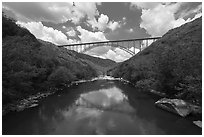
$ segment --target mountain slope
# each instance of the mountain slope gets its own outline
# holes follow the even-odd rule
[[[48,42],[41,41],[36,39],[28,30],[17,25],[14,20],[10,19],[3,15],[2,18],[2,34],[3,32],[2,41],[3,41],[2,46],[2,99],[4,104],[23,98],[35,93],[48,91],[48,90],[61,87],[75,80],[88,79],[98,76],[98,71],[92,66],[97,66],[101,64],[95,64],[97,61],[102,63],[101,67],[109,66],[112,62],[84,55],[68,50],[64,48],[59,48],[55,45]]]
[[[144,50],[128,60],[124,62],[120,65],[108,71],[109,74],[115,77],[122,77],[129,80],[133,83],[139,88],[143,90],[148,90],[153,89],[158,90],[162,92],[166,92],[169,96],[174,97],[178,97],[196,102],[201,104],[201,100],[202,86],[201,87],[202,79],[202,18],[199,18],[189,23],[185,24],[180,27],[173,29],[168,32],[160,39],[153,43],[148,47]]]
[[[87,63],[96,70],[98,75],[106,74],[106,71],[113,66],[117,64],[116,62],[109,59],[104,59],[96,57],[91,56],[89,55],[76,52],[77,51],[68,50],[70,55],[71,53],[72,55],[73,56],[79,58]],[[41,40],[37,40],[40,42],[45,45],[48,45],[56,47],[56,45],[52,44],[54,43],[46,42]],[[59,48],[63,50],[65,48]]]
[[[97,74],[100,75],[105,75],[107,72],[106,71],[111,68],[113,68],[111,67],[117,64],[116,62],[109,59],[103,59],[96,57],[91,56],[84,54],[78,53],[74,51],[71,52],[73,52],[77,55],[76,56],[84,60],[96,70],[97,70]]]

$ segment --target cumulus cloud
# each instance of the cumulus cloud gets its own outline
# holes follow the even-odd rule
[[[120,22],[114,21],[110,21],[108,16],[103,14],[99,14],[101,15],[98,17],[98,21],[96,18],[91,19],[87,21],[92,27],[93,29],[97,29],[96,28],[101,31],[103,31],[108,28],[112,30],[113,31],[118,28],[122,25],[122,22],[123,22],[124,24],[125,18],[124,21],[119,21]]]
[[[112,48],[108,46],[100,46],[102,47],[98,47],[92,48],[92,49],[85,52],[86,54],[90,55],[94,55],[100,57],[100,56],[106,58],[104,55]]]
[[[73,8],[73,12],[72,12],[74,16],[72,19],[74,23],[78,23],[79,21],[79,19],[84,18],[86,15],[89,20],[93,20],[95,17],[95,16],[99,15],[99,13],[97,9],[97,5],[100,5],[100,3],[92,2],[75,2]]]
[[[109,59],[113,60],[117,62],[121,62],[126,60],[130,58],[131,56],[133,56],[128,53],[124,51],[119,48],[115,48],[114,50],[110,49],[106,54],[102,55],[104,57],[108,59]]]
[[[106,41],[107,40],[103,32],[97,31],[99,32],[92,32],[82,28],[81,26],[77,26],[77,29],[80,33],[79,37],[81,40],[81,42],[93,42],[102,41]]]
[[[102,58],[110,59],[115,61],[117,62],[121,62],[130,58],[133,55],[131,55],[125,51],[119,48],[115,48],[108,46],[100,45],[102,46],[96,47],[86,52],[86,54]],[[79,37],[81,40],[81,42],[86,42],[101,41],[105,41],[107,40],[103,32],[97,31],[99,32],[92,32],[84,29],[80,26],[77,26],[77,29],[80,33]],[[135,50],[138,51],[140,50]]]
[[[98,15],[98,11],[96,5],[100,4],[101,3],[89,2],[76,3],[68,2],[48,2],[50,3],[44,2],[3,2],[3,7],[7,9],[12,10],[16,15],[18,20],[22,22],[41,21],[48,21],[56,23],[61,23],[70,20],[76,24],[83,18],[87,16],[87,17],[91,19],[95,17],[94,16]]]
[[[119,48],[113,48],[109,46],[104,46],[106,47],[101,47],[93,48],[93,49],[86,52],[86,54],[91,55],[97,57],[99,57],[105,59],[109,59],[113,60],[117,62],[121,62],[126,60],[130,58],[133,55],[131,55],[125,51]],[[139,48],[138,50],[135,51],[138,52],[139,52]],[[101,50],[98,50],[99,49]]]
[[[59,2],[61,3],[55,2],[49,2],[51,3],[43,2],[44,3],[38,2],[20,2],[22,3],[16,2],[3,2],[3,7],[9,10],[13,11],[13,13],[15,13],[17,20],[21,21],[22,22],[39,22],[44,21],[48,22],[61,23],[65,22],[69,20],[73,22],[75,25],[79,24],[82,19],[86,19],[86,22],[91,25],[92,28],[95,29],[97,28],[98,30],[103,31],[108,28],[112,30],[114,30],[120,27],[122,22],[112,21],[110,20],[108,16],[103,14],[99,14],[99,12],[96,5],[100,5],[100,3],[92,2]]]
[[[113,31],[118,28],[120,28],[121,24],[119,24],[119,23],[114,21],[110,21],[108,25],[111,30]]]
[[[73,28],[69,28],[67,32],[66,32],[68,36],[74,37],[75,35],[76,37],[76,33],[74,29]]]
[[[107,40],[103,32],[100,31],[96,32],[92,32],[82,28],[81,26],[77,26],[77,29],[80,33],[80,35],[78,36],[81,40],[82,43],[88,42],[92,42],[107,41]],[[94,48],[86,52],[87,54],[91,55],[95,55],[99,56],[106,53],[110,48],[111,47],[101,45],[100,47]]]
[[[161,36],[167,32],[167,31],[176,27],[178,27],[199,17],[200,16],[201,16],[200,12],[200,8],[197,8],[197,10],[190,10],[195,13],[197,14],[191,19],[189,18],[185,20],[182,16],[176,19],[175,16],[175,14],[179,9],[183,3],[156,3],[152,4],[148,3],[132,3],[132,6],[136,6],[138,8],[142,10],[141,20],[140,27],[145,29],[149,35],[150,34],[152,36]]]
[[[57,45],[69,44],[70,43],[77,42],[75,41],[70,39],[68,40],[66,35],[60,31],[52,28],[53,27],[48,27],[44,26],[41,22],[30,22],[26,23],[18,21],[17,24],[18,24],[26,28],[34,35],[35,35],[36,38],[51,42]]]
[[[97,27],[100,31],[104,31],[107,27],[107,23],[109,22],[109,17],[107,15],[101,14],[98,19],[98,21],[94,18],[95,19],[91,19],[87,21],[88,23],[92,25],[92,28],[96,29]]]

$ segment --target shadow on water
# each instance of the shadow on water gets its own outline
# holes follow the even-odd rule
[[[39,103],[39,106],[25,110],[21,112],[12,112],[3,117],[3,134],[201,134],[201,129],[192,124],[193,122],[162,110],[155,107],[154,103],[158,98],[149,95],[138,91],[132,86],[128,84],[125,84],[119,81],[101,80],[74,85],[46,98]]]

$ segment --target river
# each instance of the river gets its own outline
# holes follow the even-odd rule
[[[135,87],[125,82],[114,80],[98,80],[75,84],[45,98],[38,102],[38,106],[26,109],[19,112],[11,112],[2,117],[2,128],[3,134],[79,134],[77,135],[88,134],[144,134],[148,135],[155,134],[172,134],[176,135],[183,134],[202,134],[202,129],[194,125],[190,118],[184,118],[156,107],[155,107],[154,103],[160,98],[154,95],[138,91]]]

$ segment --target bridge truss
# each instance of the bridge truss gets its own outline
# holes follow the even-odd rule
[[[134,55],[138,53],[138,51],[142,51],[143,50],[161,37],[153,37],[151,38],[132,39],[123,40],[107,41],[98,42],[84,43],[75,44],[65,45],[61,45],[57,47],[64,47],[70,50],[73,50],[80,53],[84,53],[94,48],[99,47],[105,46],[109,46],[122,49],[123,50],[127,52],[133,56]]]

